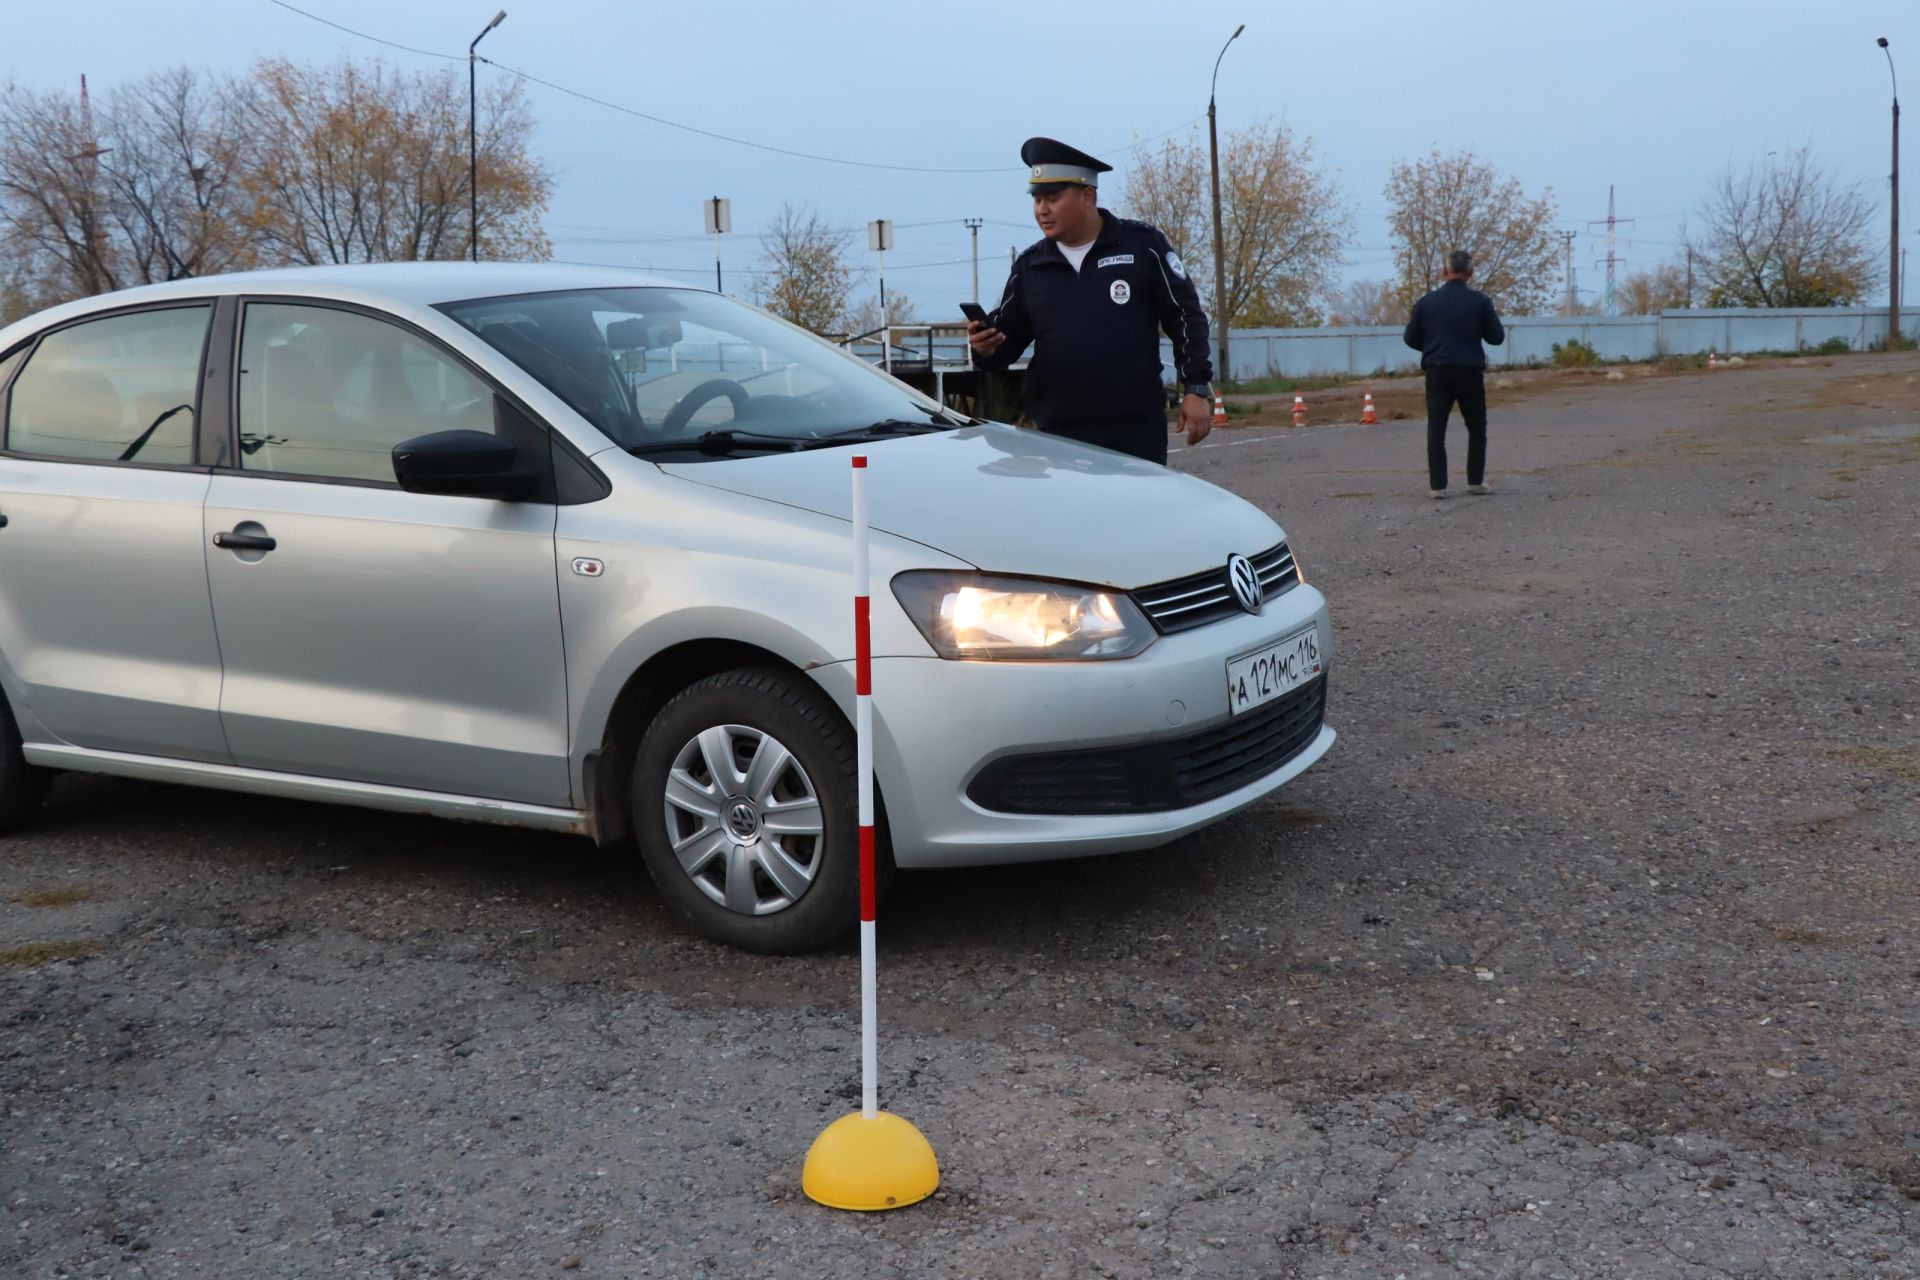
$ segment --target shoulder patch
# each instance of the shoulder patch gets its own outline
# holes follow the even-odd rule
[[[1183,263],[1178,253],[1170,250],[1165,256],[1165,262],[1169,270],[1177,277],[1185,278],[1186,274]]]

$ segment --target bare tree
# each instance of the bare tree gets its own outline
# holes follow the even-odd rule
[[[839,328],[847,311],[854,273],[848,264],[852,235],[833,227],[807,206],[788,203],[762,234],[763,258],[753,277],[754,296],[776,315],[821,334]]]
[[[1777,307],[1847,305],[1857,301],[1883,278],[1864,240],[1875,204],[1854,186],[1843,186],[1802,148],[1773,163],[1762,162],[1737,173],[1731,164],[1714,182],[1701,210],[1702,231],[1688,240],[1706,288],[1707,305]]]
[[[53,299],[41,295],[36,284],[30,280],[17,262],[8,262],[5,242],[0,240],[0,328],[53,303]]]
[[[9,309],[29,298],[49,302],[151,282],[253,266],[462,257],[468,245],[469,199],[466,92],[452,74],[404,76],[376,63],[318,69],[275,60],[260,63],[246,80],[233,81],[182,68],[159,72],[98,97],[95,127],[86,127],[77,94],[0,89],[0,243]],[[528,150],[533,125],[522,88],[509,81],[482,96],[479,139],[481,250],[491,257],[544,257],[550,250],[538,222],[551,188],[550,176]]]
[[[1215,280],[1209,157],[1205,138],[1199,133],[1164,142],[1158,150],[1135,150],[1124,209],[1162,229],[1183,261],[1216,324],[1225,316],[1236,326],[1317,324],[1340,267],[1340,254],[1351,232],[1352,216],[1330,172],[1318,165],[1310,140],[1297,138],[1288,126],[1265,120],[1223,139],[1220,163],[1226,306],[1213,296]]]
[[[869,332],[882,327],[877,291],[866,296],[847,313],[843,322],[847,332],[855,334]],[[916,304],[907,294],[890,290],[887,297],[885,324],[896,325],[913,322]]]
[[[117,89],[108,99],[106,141],[111,151],[100,158],[100,172],[111,193],[110,215],[130,273],[142,282],[216,273],[250,266],[256,256],[236,175],[245,161],[240,118],[244,97],[234,85],[180,66]]]
[[[99,172],[100,140],[83,126],[77,97],[55,92],[36,93],[10,83],[0,95],[0,237],[23,283],[37,284],[53,298],[68,298],[111,290],[132,282],[123,277],[119,252],[109,239],[109,194]]]
[[[1399,301],[1407,308],[1438,281],[1446,253],[1461,248],[1474,255],[1474,286],[1488,294],[1503,313],[1528,314],[1548,308],[1557,298],[1559,249],[1552,230],[1558,206],[1550,189],[1529,200],[1517,178],[1503,174],[1469,150],[1445,154],[1436,148],[1427,158],[1395,164],[1385,188],[1390,223],[1400,264]]]
[[[1407,318],[1397,288],[1391,281],[1361,281],[1351,283],[1335,291],[1331,297],[1326,324],[1332,326],[1370,326],[1403,324]]]
[[[1616,286],[1615,301],[1617,313],[1627,315],[1654,315],[1666,310],[1682,308],[1688,305],[1686,271],[1681,265],[1665,263],[1648,270],[1629,274]]]
[[[318,68],[271,59],[256,65],[251,86],[249,160],[241,181],[255,211],[253,231],[264,259],[305,264],[460,258],[468,252],[470,198],[466,94],[451,72],[405,76],[379,62]],[[510,80],[487,90],[481,98],[478,140],[479,250],[487,258],[545,258],[551,249],[538,223],[551,190],[551,175],[529,150],[533,122],[520,83]]]

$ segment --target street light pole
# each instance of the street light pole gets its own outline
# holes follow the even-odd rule
[[[1886,345],[1888,350],[1895,349],[1901,338],[1900,318],[1901,274],[1899,235],[1899,130],[1900,116],[1897,93],[1897,79],[1887,38],[1883,36],[1876,41],[1887,57],[1892,85],[1892,152],[1890,204],[1889,331]]]
[[[499,11],[474,39],[469,47],[469,104],[470,108],[469,131],[470,155],[470,218],[469,237],[470,259],[478,263],[477,155],[477,98],[476,85],[477,46],[484,37],[507,17],[505,9]]]
[[[1224,382],[1228,376],[1229,335],[1224,266],[1225,249],[1223,238],[1215,96],[1218,68],[1227,48],[1245,29],[1245,23],[1239,25],[1223,46],[1217,58],[1210,84],[1208,114],[1211,167],[1213,241],[1215,274],[1214,321],[1219,337],[1219,366],[1216,376]]]

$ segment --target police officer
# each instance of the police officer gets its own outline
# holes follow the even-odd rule
[[[977,369],[1003,371],[1034,345],[1024,384],[1025,404],[1039,429],[1164,464],[1169,444],[1158,340],[1163,330],[1170,339],[1183,394],[1179,423],[1190,446],[1210,433],[1210,328],[1195,287],[1164,234],[1149,224],[1117,217],[1097,204],[1097,176],[1112,167],[1061,142],[1037,137],[1026,140],[1020,155],[1029,167],[1034,217],[1044,237],[1017,257],[1000,302],[985,323],[970,321],[967,331]]]

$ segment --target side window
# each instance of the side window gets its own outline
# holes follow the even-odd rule
[[[119,315],[73,325],[44,336],[15,380],[8,403],[5,447],[11,451],[68,459],[186,465],[193,462],[194,429],[202,352],[212,309],[208,304]]]
[[[257,303],[246,307],[242,336],[238,422],[241,470],[390,483],[395,480],[391,457],[393,446],[421,434],[452,429],[495,432],[492,393],[484,383],[432,344],[392,324],[352,312],[297,304]]]

